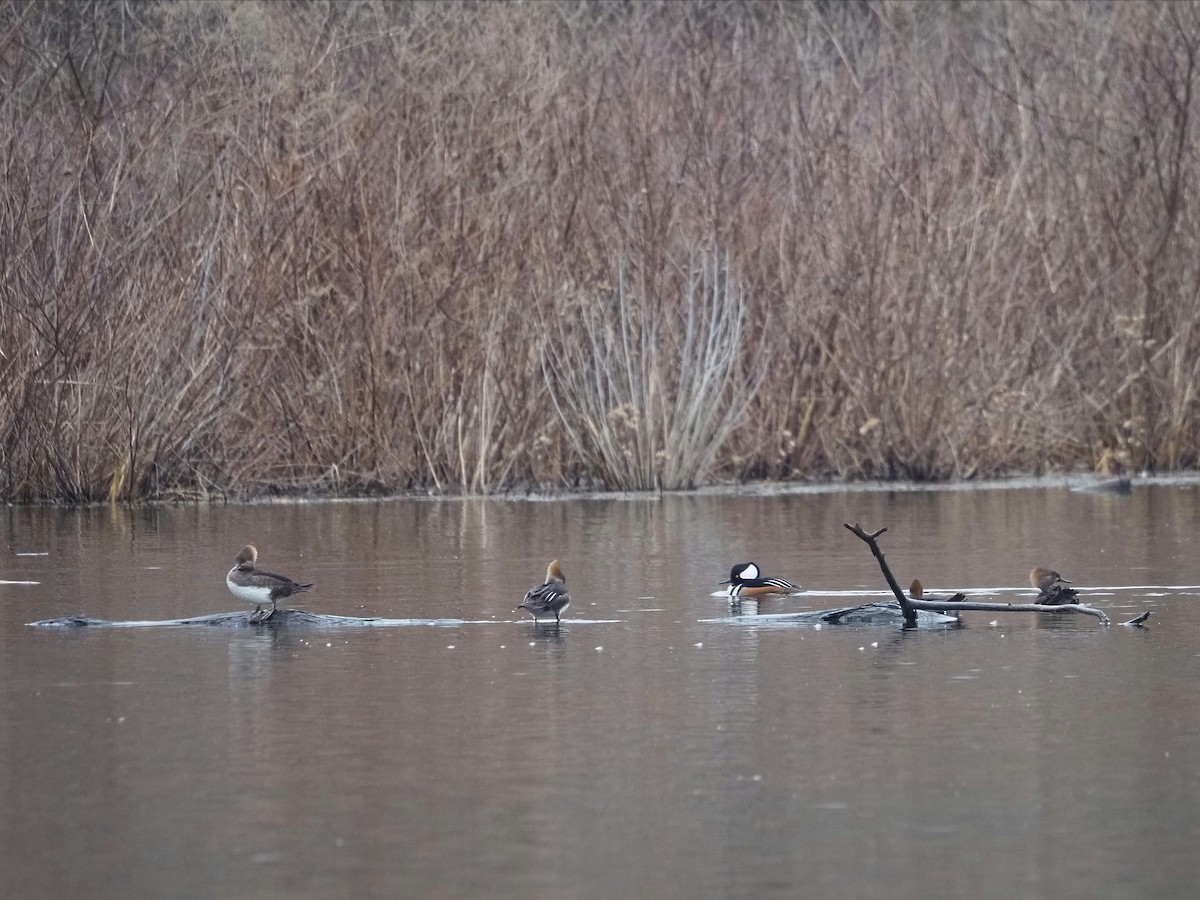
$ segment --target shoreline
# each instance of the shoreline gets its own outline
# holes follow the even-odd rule
[[[420,501],[425,502],[460,501],[556,502],[581,500],[592,501],[643,501],[686,496],[709,497],[746,496],[772,497],[810,494],[899,492],[908,493],[1044,489],[1059,488],[1081,493],[1125,494],[1138,487],[1161,486],[1200,487],[1200,469],[1180,472],[1123,476],[1104,476],[1081,472],[1046,475],[1019,474],[1001,478],[943,481],[912,481],[846,480],[716,483],[693,488],[651,491],[603,490],[517,490],[485,494],[414,492],[344,495],[305,493],[271,496],[185,496],[67,503],[50,500],[3,501],[7,508],[48,508],[77,509],[119,506],[131,508],[158,506],[219,505],[284,505]]]

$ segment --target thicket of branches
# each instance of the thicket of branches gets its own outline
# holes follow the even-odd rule
[[[1197,465],[1200,265],[1195,123],[1200,6],[1173,3],[356,3],[0,2],[0,498],[61,500],[284,491],[494,491],[525,487],[674,487],[721,479],[825,476],[946,478],[1063,468],[1183,468]]]

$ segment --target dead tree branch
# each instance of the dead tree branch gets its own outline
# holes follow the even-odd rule
[[[904,616],[906,627],[916,627],[916,608],[910,599],[905,596],[886,563],[884,556],[879,547],[876,539],[887,530],[885,526],[871,534],[865,533],[857,523],[852,526],[844,522],[845,527],[866,543],[879,564],[884,576],[898,601]]]
[[[1070,612],[1093,616],[1099,619],[1102,625],[1108,626],[1110,621],[1106,614],[1097,609],[1077,604],[1046,605],[1040,604],[1016,604],[967,601],[963,602],[937,601],[918,601],[909,599],[908,603],[915,609],[943,612],[964,610],[1002,612],[1028,612],[1043,613],[1052,612],[1061,613]]]
[[[868,545],[879,564],[889,586],[897,598],[904,615],[906,627],[916,626],[916,610],[923,610],[941,612],[969,610],[973,611],[1055,613],[1070,612],[1097,617],[1103,626],[1108,626],[1110,622],[1106,614],[1097,609],[1075,604],[1053,605],[993,603],[979,602],[914,600],[905,596],[888,566],[876,539],[886,531],[886,526],[868,535],[858,524],[843,523],[845,527]]]

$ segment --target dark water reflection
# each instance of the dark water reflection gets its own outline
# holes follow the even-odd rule
[[[1116,496],[1053,489],[529,502],[407,502],[124,510],[4,510],[0,580],[38,583],[0,585],[0,897],[551,897],[840,896],[857,897],[1190,897],[1200,879],[1200,711],[1194,697],[1200,671],[1200,567],[1193,550],[1198,489],[1167,484]],[[762,604],[773,612],[846,605],[845,591],[878,591],[879,569],[841,522],[890,526],[883,547],[902,580],[920,576],[930,589],[1020,588],[1031,564],[1050,564],[1090,589],[1085,598],[1119,619],[1153,608],[1152,629],[1101,629],[1092,619],[967,614],[965,629],[930,632],[703,624],[728,608],[712,593],[732,562],[749,559],[815,593]],[[281,629],[42,630],[24,623],[79,612],[110,619],[168,618],[235,608],[222,579],[238,548],[255,540],[264,566],[318,582],[304,607],[333,614],[466,619],[471,624],[310,632]],[[533,626],[511,611],[553,555],[562,560],[575,600],[561,629]]]

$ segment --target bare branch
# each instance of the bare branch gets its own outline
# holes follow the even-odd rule
[[[967,610],[973,611],[1046,613],[1050,612],[1067,613],[1077,613],[1098,618],[1101,624],[1106,626],[1110,624],[1108,616],[1101,610],[1078,604],[1064,604],[1058,605],[993,603],[969,601],[930,601],[909,599],[909,603],[913,608],[941,612],[949,612]]]

